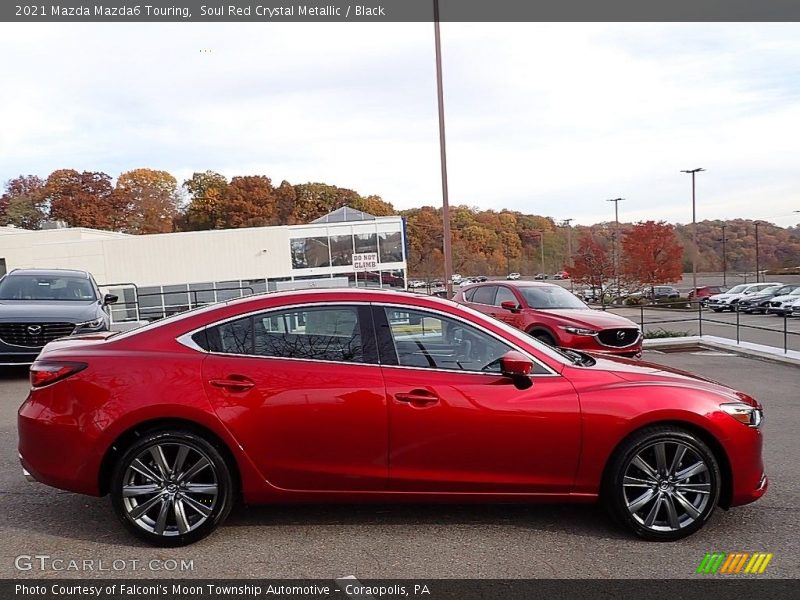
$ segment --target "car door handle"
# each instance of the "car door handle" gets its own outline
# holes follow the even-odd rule
[[[432,393],[425,390],[418,390],[420,389],[405,393],[399,393],[395,394],[395,399],[400,402],[408,403],[414,406],[428,406],[439,402],[439,397]]]
[[[245,391],[254,387],[255,383],[251,380],[242,376],[241,378],[237,378],[215,379],[209,380],[209,384],[215,387],[226,389],[233,391]]]

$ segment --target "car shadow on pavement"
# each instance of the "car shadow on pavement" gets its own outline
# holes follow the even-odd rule
[[[596,538],[631,539],[623,531],[615,526],[599,506],[589,505],[527,504],[450,504],[440,503],[418,504],[375,504],[274,505],[238,506],[226,521],[225,527],[254,527],[333,526],[349,527],[377,526],[405,526],[412,527],[466,525],[521,528]]]
[[[236,506],[219,532],[232,528],[264,528],[267,535],[270,528],[323,527],[358,528],[364,534],[365,528],[446,526],[505,527],[601,539],[633,539],[611,522],[600,507],[590,505],[518,504],[334,504]],[[29,539],[45,536],[87,541],[118,546],[148,547],[124,530],[113,513],[108,498],[98,498],[45,489],[34,493],[25,493],[21,487],[32,484],[22,482],[4,493],[3,510],[7,516],[14,516],[7,528],[17,530],[17,534],[10,533],[9,538]]]

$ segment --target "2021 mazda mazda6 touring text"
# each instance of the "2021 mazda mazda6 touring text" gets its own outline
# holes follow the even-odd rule
[[[130,531],[153,544],[178,545],[197,541],[223,522],[239,496],[245,503],[363,501],[602,502],[616,521],[647,540],[676,540],[701,528],[716,508],[751,503],[766,492],[767,482],[762,462],[762,408],[755,399],[719,384],[647,363],[551,348],[507,324],[450,301],[400,292],[344,289],[272,293],[201,308],[124,333],[101,333],[65,338],[48,344],[30,370],[31,388],[18,416],[20,459],[27,476],[49,485],[87,495],[110,495],[115,514]]]

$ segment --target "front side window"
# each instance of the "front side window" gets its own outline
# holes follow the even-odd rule
[[[513,348],[481,330],[460,321],[425,312],[403,309],[385,308],[398,365],[402,366],[476,372],[500,373],[500,358]]]
[[[342,307],[336,306],[274,311],[262,313],[207,328],[205,345],[197,340],[200,345],[214,352],[283,358],[304,359],[361,363],[365,361],[358,311],[358,307]]]
[[[503,302],[512,302],[516,305],[519,304],[517,299],[513,292],[508,288],[504,286],[499,286],[495,299],[494,304],[497,306],[501,306]]]

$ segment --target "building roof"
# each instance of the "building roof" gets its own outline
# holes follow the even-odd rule
[[[314,220],[310,223],[325,223],[338,222],[365,221],[376,220],[376,217],[364,212],[348,206],[343,206],[324,216]]]

